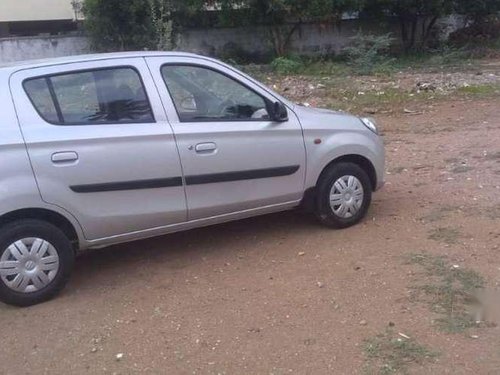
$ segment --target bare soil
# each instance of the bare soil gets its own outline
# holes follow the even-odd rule
[[[72,281],[58,299],[32,308],[21,309],[0,305],[0,374],[135,374],[352,374],[377,373],[378,369],[370,367],[365,350],[366,341],[386,331],[388,326],[440,355],[428,361],[408,364],[408,372],[414,374],[500,374],[500,329],[494,324],[472,328],[460,333],[447,333],[438,329],[436,320],[440,315],[427,304],[412,298],[412,285],[425,276],[419,266],[405,261],[410,254],[423,253],[446,257],[455,266],[474,270],[483,276],[489,288],[495,290],[500,282],[500,96],[486,98],[451,98],[421,107],[417,113],[404,113],[401,108],[376,116],[382,127],[387,148],[388,184],[374,198],[373,205],[364,223],[350,229],[338,231],[321,227],[310,217],[299,212],[281,213],[113,247],[89,253],[79,258]]]

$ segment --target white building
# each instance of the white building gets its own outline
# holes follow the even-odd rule
[[[12,36],[51,35],[70,32],[77,29],[77,20],[81,19],[81,0],[0,0],[0,37]]]

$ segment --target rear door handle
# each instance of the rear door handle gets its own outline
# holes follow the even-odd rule
[[[53,153],[51,158],[52,162],[56,164],[69,163],[74,162],[78,160],[78,154],[75,152],[70,151],[72,152],[59,152]]]
[[[198,153],[211,153],[217,150],[217,147],[215,143],[211,142],[206,142],[208,143],[200,143],[195,146],[195,151]]]

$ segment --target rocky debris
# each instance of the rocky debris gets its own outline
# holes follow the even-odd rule
[[[428,82],[418,82],[416,86],[418,92],[419,91],[434,91],[438,88],[433,84]]]
[[[310,76],[267,76],[268,84],[276,90],[295,102],[314,107],[331,107],[331,99],[334,97],[347,103],[354,98],[363,98],[370,95],[382,97],[398,92],[404,92],[410,95],[447,95],[461,88],[485,85],[500,85],[500,72],[483,70],[480,75],[477,70],[468,72],[468,71],[441,72],[435,73],[406,71],[397,73],[392,76],[349,76],[345,77],[331,76],[322,77]],[[362,111],[369,114],[381,113],[379,108],[366,107]],[[331,89],[333,95],[328,95]]]

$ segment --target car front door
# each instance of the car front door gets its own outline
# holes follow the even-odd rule
[[[62,207],[75,216],[82,226],[87,239],[93,240],[185,222],[187,218],[187,213],[180,161],[173,133],[144,59],[140,58],[131,58],[70,64],[18,71],[11,78],[11,87],[18,116],[43,201]]]
[[[185,178],[189,220],[193,220],[267,207],[295,204],[302,199],[305,173],[305,150],[300,122],[290,110],[288,120],[283,122],[272,122],[268,115],[269,106],[278,100],[250,80],[223,65],[205,59],[173,57],[169,58],[151,57],[147,61],[158,87],[177,141]]]

